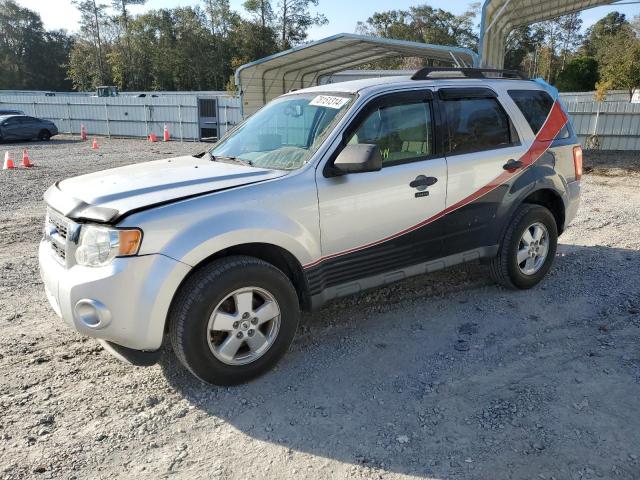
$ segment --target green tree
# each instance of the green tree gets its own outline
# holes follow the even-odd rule
[[[582,40],[580,33],[582,22],[578,14],[571,14],[526,26],[520,26],[509,34],[506,45],[505,64],[507,68],[518,69],[532,77],[542,77],[550,83],[554,83],[557,77],[564,69],[567,63],[574,55],[576,49]]]
[[[311,6],[318,6],[320,0],[279,0],[276,16],[276,25],[279,32],[280,40],[280,48],[285,50],[306,40],[308,36],[308,31],[310,27],[324,25],[328,23],[327,18],[322,14],[313,14],[310,10]]]
[[[211,33],[215,47],[215,59],[212,59],[218,67],[216,70],[216,89],[224,89],[232,72],[231,65],[231,60],[237,53],[237,47],[233,33],[241,19],[239,15],[231,9],[229,0],[204,0],[205,10],[209,21]]]
[[[415,41],[426,43],[457,46],[472,48],[477,48],[478,37],[474,31],[474,20],[480,5],[474,2],[467,11],[460,15],[455,15],[443,9],[436,9],[426,4],[412,7],[408,10],[393,10],[375,13],[364,22],[359,22],[357,28],[359,32],[367,35]]]
[[[640,41],[631,30],[621,29],[599,52],[601,68],[600,71],[600,77],[602,81],[610,85],[612,89],[624,89],[628,91],[631,99],[634,89],[640,87]]]
[[[518,70],[523,69],[525,58],[536,49],[537,41],[530,26],[526,25],[515,28],[507,37],[505,55],[504,68]]]
[[[236,53],[232,60],[232,68],[234,69],[245,63],[270,55],[278,51],[277,38],[274,30],[270,28],[264,28],[259,23],[242,21],[237,26],[233,34],[234,40],[233,42],[236,48]],[[255,39],[261,39],[257,43]]]
[[[99,68],[95,54],[95,49],[94,45],[86,41],[77,39],[74,44],[69,56],[68,69],[68,76],[72,82],[73,88],[80,91],[89,91],[94,89],[100,82],[97,77],[97,73]]]
[[[71,84],[67,79],[64,64],[67,60],[72,43],[71,38],[63,31],[57,31],[47,32],[44,28],[40,17],[37,13],[22,7],[11,0],[0,1],[0,88],[9,89],[40,89],[63,90],[71,88]]]
[[[254,51],[260,55],[265,56],[276,50],[272,47],[276,35],[274,27],[275,16],[273,10],[270,0],[247,0],[243,3],[243,7],[252,15],[252,22],[258,28],[248,28],[256,35],[248,40],[253,41],[257,39],[258,47]]]
[[[567,63],[564,70],[558,75],[555,86],[561,91],[568,92],[575,92],[590,91],[594,90],[598,79],[598,62],[592,57],[576,57]]]
[[[112,59],[119,58],[117,81],[118,85],[121,90],[125,90],[130,87],[136,82],[132,79],[133,71],[133,55],[129,28],[130,18],[128,6],[133,5],[143,5],[147,0],[112,0],[111,5],[118,13],[115,18],[116,23],[120,26],[119,45],[118,45],[120,52],[114,52],[111,56]]]
[[[580,33],[582,26],[582,21],[579,13],[573,13],[559,18],[559,38],[561,47],[559,52],[561,59],[560,72],[564,71],[570,53],[576,49],[582,40],[582,36]]]
[[[392,10],[375,13],[364,22],[359,22],[357,26],[357,32],[365,35],[435,44],[477,48],[478,38],[474,30],[474,19],[479,9],[479,3],[473,3],[466,12],[460,15],[456,15],[442,9],[435,9],[428,5],[420,5],[404,10]],[[374,68],[396,68],[409,67],[414,68],[421,65],[414,59],[404,59],[398,58],[375,62],[366,66]]]
[[[111,79],[111,75],[107,72],[106,57],[106,53],[102,35],[105,27],[108,22],[108,18],[106,13],[107,5],[98,2],[98,0],[73,0],[73,4],[77,7],[81,14],[80,31],[80,40],[93,46],[93,54],[95,58],[94,64],[97,69],[90,74],[78,71],[81,66],[89,63],[79,58],[77,54],[71,56],[71,61],[76,61],[76,65],[70,66],[70,71],[86,79],[90,75],[93,79],[93,87],[104,84]],[[78,48],[82,48],[83,52],[86,53],[88,49],[86,45],[80,47],[78,44]],[[76,79],[72,77],[74,84],[78,85]]]
[[[608,14],[597,22],[587,30],[581,50],[582,55],[598,57],[603,50],[608,44],[610,40],[614,37],[621,31],[630,31],[631,28],[624,14],[615,11]]]

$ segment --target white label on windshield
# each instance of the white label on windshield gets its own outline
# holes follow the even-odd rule
[[[329,96],[325,95],[319,95],[312,100],[308,105],[315,106],[326,107],[335,109],[339,109],[343,106],[349,101],[348,97]]]

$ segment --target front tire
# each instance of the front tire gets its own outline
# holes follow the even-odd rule
[[[172,345],[176,355],[183,365],[202,381],[217,385],[232,385],[248,381],[270,370],[286,352],[294,337],[299,322],[300,312],[297,294],[288,277],[274,266],[257,258],[245,256],[233,256],[216,260],[198,270],[182,285],[175,298],[169,316],[169,331]]]
[[[41,130],[38,135],[38,139],[44,141],[49,141],[51,138],[51,133],[48,131],[50,130],[43,129],[45,130]]]
[[[489,264],[489,271],[493,280],[509,289],[528,289],[538,284],[548,272],[552,265],[556,254],[558,234],[556,221],[553,215],[546,207],[532,204],[523,204],[516,211],[503,237],[498,254]]]

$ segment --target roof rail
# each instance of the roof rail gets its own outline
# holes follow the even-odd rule
[[[473,68],[439,67],[426,67],[417,71],[410,79],[414,80],[439,79],[456,79],[463,78],[486,79],[505,79],[528,80],[530,79],[516,70]]]

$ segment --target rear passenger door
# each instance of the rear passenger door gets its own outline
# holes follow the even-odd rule
[[[20,132],[21,138],[26,139],[31,139],[37,136],[39,129],[39,120],[32,117],[20,117]]]
[[[447,159],[448,183],[446,204],[444,254],[448,255],[497,244],[495,236],[498,209],[508,193],[509,185],[503,182],[508,162],[519,160],[527,153],[510,118],[494,91],[488,88],[452,88],[440,88],[438,94],[444,125],[444,151]]]

